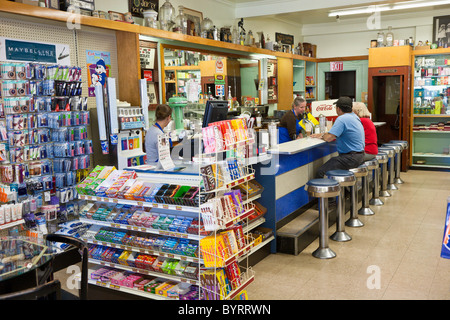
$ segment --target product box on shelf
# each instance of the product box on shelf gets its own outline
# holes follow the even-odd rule
[[[84,179],[81,183],[76,186],[76,189],[79,194],[88,195],[95,195],[95,189],[108,177],[110,173],[117,169],[112,166],[96,166],[86,179]]]
[[[75,8],[90,11],[94,11],[95,9],[95,4],[93,0],[59,0],[59,2],[60,10],[67,11],[71,8]]]

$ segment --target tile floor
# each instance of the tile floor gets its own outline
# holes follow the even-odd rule
[[[270,255],[253,267],[255,274],[255,281],[247,288],[249,299],[274,300],[356,299],[363,300],[450,300],[450,259],[445,259],[440,257],[447,204],[447,197],[450,197],[450,172],[410,170],[400,175],[405,184],[399,185],[399,190],[392,191],[392,197],[384,198],[385,204],[379,207],[371,206],[376,214],[372,216],[359,216],[366,225],[361,228],[345,228],[353,239],[349,242],[342,243],[330,241],[329,245],[337,254],[336,258],[327,260],[315,259],[311,254],[318,246],[318,239],[297,256],[279,253]],[[334,224],[330,229],[330,234],[336,229]]]

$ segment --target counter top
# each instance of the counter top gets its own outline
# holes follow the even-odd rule
[[[280,144],[275,148],[268,150],[268,153],[275,154],[287,155],[291,155],[302,152],[306,150],[310,149],[322,144],[328,143],[321,139],[315,138],[306,137],[308,138],[303,138],[287,142]]]

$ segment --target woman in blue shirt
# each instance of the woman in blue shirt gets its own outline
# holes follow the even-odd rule
[[[292,104],[292,110],[287,111],[284,115],[280,121],[279,128],[279,144],[286,142],[298,139],[303,137],[301,132],[302,128],[299,122],[303,117],[306,107],[306,100],[301,97],[296,97]]]
[[[148,164],[154,164],[159,161],[158,150],[158,135],[165,133],[163,132],[164,128],[169,124],[172,119],[172,110],[170,106],[163,104],[157,106],[155,113],[156,120],[154,125],[153,125],[147,130],[145,138],[145,148],[147,157],[146,162]],[[170,147],[172,147],[172,143],[170,140]]]

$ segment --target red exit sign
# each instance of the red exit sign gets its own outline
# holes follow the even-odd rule
[[[339,62],[330,62],[330,71],[343,71],[343,62],[341,61]]]

